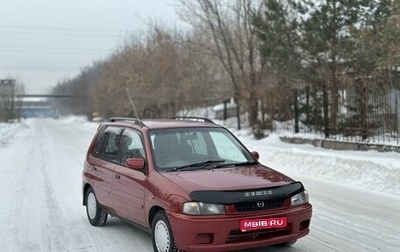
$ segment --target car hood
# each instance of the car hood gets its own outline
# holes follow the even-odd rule
[[[163,173],[163,176],[189,193],[196,190],[238,190],[273,187],[288,184],[294,182],[292,179],[272,169],[260,164],[255,165],[230,168],[222,168],[207,170],[184,171]]]

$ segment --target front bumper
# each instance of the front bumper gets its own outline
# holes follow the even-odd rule
[[[181,250],[188,251],[219,251],[217,252],[263,247],[271,245],[283,243],[301,238],[309,233],[309,227],[312,214],[312,207],[309,203],[305,205],[288,209],[264,212],[260,212],[248,214],[232,215],[206,216],[191,216],[169,212],[167,214],[173,233],[177,247]],[[240,220],[247,219],[254,219],[280,217],[288,217],[288,227],[280,229],[264,229],[248,232],[244,232],[240,231]]]

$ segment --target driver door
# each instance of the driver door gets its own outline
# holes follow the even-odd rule
[[[142,138],[140,133],[132,129],[125,129],[121,137],[118,156],[119,164],[114,167],[111,186],[112,199],[112,203],[117,215],[121,217],[136,223],[142,226],[146,226],[147,224],[144,211],[145,190],[147,182],[147,177],[143,168],[143,171],[133,170],[126,167],[125,160],[128,158],[147,158],[144,151]]]

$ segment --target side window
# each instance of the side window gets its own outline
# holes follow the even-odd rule
[[[114,162],[118,162],[118,146],[120,141],[122,128],[117,127],[107,127],[101,134],[98,138],[99,143],[95,142],[95,147],[93,151],[93,155],[107,161]]]
[[[92,153],[93,156],[96,157],[100,157],[101,153],[101,148],[104,143],[105,137],[104,131],[106,128],[107,127],[102,127],[98,136],[95,143],[94,142],[94,147]]]
[[[125,129],[121,137],[121,139],[119,147],[119,163],[123,165],[125,165],[125,160],[129,158],[144,158],[146,157],[143,144],[142,138],[140,133],[132,129]]]

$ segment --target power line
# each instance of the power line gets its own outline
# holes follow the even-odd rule
[[[65,71],[75,71],[79,70],[79,67],[67,67],[59,66],[61,67],[53,66],[28,66],[30,65],[21,66],[1,65],[0,66],[0,70],[13,71],[21,71],[25,70],[29,71],[48,72],[46,71],[52,72],[52,71],[56,72]]]
[[[86,29],[68,28],[46,27],[19,26],[0,26],[1,35],[6,33],[8,34],[29,35],[33,35],[44,36],[42,35],[51,36],[61,36],[84,37],[107,37],[120,38],[139,33],[144,33],[147,29],[123,30],[118,31],[116,30],[108,30]]]
[[[36,4],[32,5],[27,5],[25,2],[23,5],[19,4],[19,5],[12,2],[11,4],[9,1],[5,2],[0,2],[0,6],[2,6],[6,8],[10,11],[32,11],[59,12],[75,14],[81,13],[84,14],[111,14],[109,13],[117,14],[121,14],[121,11],[128,13],[131,11],[129,9],[117,10],[113,10],[109,8],[107,9],[96,9],[92,8],[88,9],[82,9],[72,8],[68,9],[64,8],[54,8],[47,6],[49,5],[41,6]]]
[[[24,47],[20,46],[9,46],[5,45],[5,46],[0,45],[0,52],[7,53],[34,53],[55,54],[67,54],[76,53],[90,55],[95,55],[107,53],[111,53],[113,50],[110,49],[104,50],[85,49],[81,48],[61,48],[39,47],[34,47],[28,46]]]
[[[25,26],[20,26],[12,25],[14,26],[6,25],[0,25],[0,28],[7,29],[16,29],[39,30],[44,30],[49,31],[47,30],[64,31],[84,32],[107,33],[116,33],[116,30],[108,29],[90,29],[74,28],[70,28],[50,27],[45,27]],[[130,29],[125,31],[123,32],[142,32],[147,30],[145,29]]]
[[[121,36],[119,35],[111,35],[101,34],[97,34],[81,33],[83,34],[75,33],[77,34],[71,33],[59,33],[39,32],[30,32],[10,31],[1,31],[1,33],[15,34],[20,35],[26,35],[45,36],[58,36],[77,37],[111,37],[116,38]]]
[[[112,37],[114,38],[121,37],[121,34],[100,34],[80,33],[61,33],[56,31],[53,33],[45,31],[32,32],[28,31],[1,31],[1,33],[15,34],[22,35],[33,35],[44,36],[42,35],[49,36],[59,36],[86,37]]]

